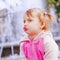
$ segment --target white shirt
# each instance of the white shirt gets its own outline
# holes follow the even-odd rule
[[[50,31],[46,31],[48,32],[42,32],[42,34],[40,36],[44,38],[44,42],[45,50],[44,60],[58,60],[58,56],[59,52],[58,46],[53,38],[53,37]]]

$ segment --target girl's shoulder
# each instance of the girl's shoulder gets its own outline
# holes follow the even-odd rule
[[[39,34],[41,35],[39,36],[44,38],[45,37],[46,39],[47,36],[52,37],[54,36],[52,35],[51,31],[43,31]]]
[[[40,36],[44,38],[44,43],[48,43],[53,42],[55,41],[53,37],[53,34],[49,31],[44,31],[46,32],[42,32],[44,33]]]

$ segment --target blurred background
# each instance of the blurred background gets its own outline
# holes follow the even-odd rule
[[[39,8],[46,11],[47,12],[53,15],[54,17],[54,21],[52,25],[51,23],[51,30],[53,34],[55,40],[59,47],[60,50],[60,0],[42,0],[44,1],[40,0],[0,0],[0,60],[20,60],[20,56],[19,58],[20,54],[19,56],[20,52],[20,47],[19,43],[22,38],[26,35],[23,30],[23,16],[25,11],[30,8]],[[60,53],[59,54],[60,56]]]

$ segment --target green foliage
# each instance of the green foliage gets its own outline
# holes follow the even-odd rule
[[[51,4],[55,4],[57,2],[54,0],[48,0],[48,3]]]
[[[48,0],[48,6],[50,6],[54,5],[56,9],[56,13],[60,16],[60,0]]]
[[[55,6],[55,7],[57,11],[55,12],[60,13],[60,4],[59,6]]]

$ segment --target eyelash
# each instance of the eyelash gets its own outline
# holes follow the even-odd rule
[[[26,22],[24,19],[24,24]]]
[[[33,20],[28,20],[28,22],[31,22]],[[24,24],[26,22],[24,19]]]
[[[31,22],[33,20],[28,20],[28,22]]]

